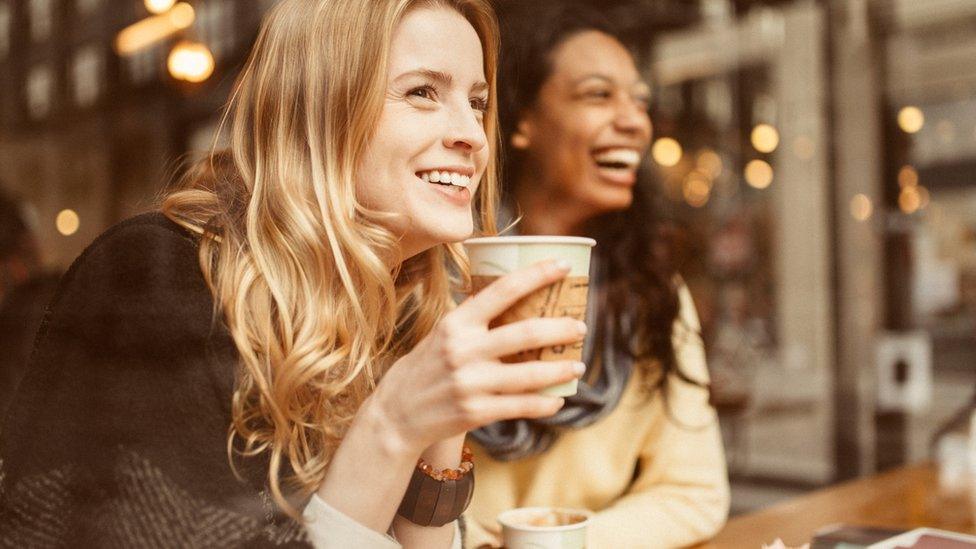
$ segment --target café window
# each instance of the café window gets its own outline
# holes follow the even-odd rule
[[[33,40],[38,41],[46,40],[50,36],[53,23],[53,0],[30,0],[29,5],[30,33]]]
[[[6,2],[0,3],[0,61],[6,58],[10,49],[11,13],[11,8]]]
[[[80,16],[89,16],[96,12],[100,8],[102,7],[103,0],[76,0],[76,13]]]
[[[206,3],[198,5],[196,26],[200,31],[204,40],[212,52],[215,58],[219,58],[233,49],[235,38],[235,23],[234,3],[226,0],[212,0]]]
[[[160,67],[163,62],[160,55],[160,48],[157,44],[143,49],[130,55],[125,58],[125,65],[131,82],[136,85],[141,85],[149,82],[156,78],[159,72]]]
[[[102,74],[102,59],[98,45],[91,44],[83,47],[74,56],[71,69],[72,83],[75,103],[81,107],[88,107],[96,102],[100,93]]]
[[[41,119],[47,116],[51,111],[53,99],[54,79],[54,75],[50,66],[44,65],[39,65],[32,68],[28,75],[26,83],[26,92],[28,111],[33,119]]]

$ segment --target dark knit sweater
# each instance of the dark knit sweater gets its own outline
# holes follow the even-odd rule
[[[90,547],[116,546],[199,547],[305,545],[303,528],[277,513],[266,488],[266,459],[235,460],[243,479],[236,479],[225,452],[238,354],[226,329],[214,313],[212,297],[199,270],[198,248],[193,236],[157,212],[130,219],[105,232],[76,260],[62,281],[39,332],[29,368],[0,430],[0,545],[24,547],[65,546]]]

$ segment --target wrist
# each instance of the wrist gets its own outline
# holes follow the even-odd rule
[[[384,407],[383,402],[375,394],[366,399],[361,407],[356,419],[356,423],[361,423],[363,429],[367,430],[378,439],[380,449],[386,457],[396,461],[400,459],[415,460],[420,456],[423,446],[415,442],[403,432],[402,425],[398,420],[396,416]]]
[[[442,439],[427,447],[420,456],[425,462],[438,469],[452,468],[457,468],[461,462],[461,456],[465,438],[465,432],[453,437]]]

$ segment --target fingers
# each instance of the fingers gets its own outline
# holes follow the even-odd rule
[[[536,290],[553,283],[566,276],[571,268],[567,263],[552,260],[537,263],[499,278],[463,303],[453,312],[486,324],[523,298]]]
[[[467,368],[458,374],[468,378],[465,383],[473,392],[497,395],[531,393],[555,385],[580,378],[585,371],[585,364],[574,361],[532,361],[514,364],[486,363]]]
[[[567,317],[559,318],[531,318],[515,322],[490,330],[483,336],[472,342],[474,352],[481,356],[489,356],[495,358],[508,356],[522,351],[560,345],[567,345],[579,342],[584,338],[587,330],[586,323]]]
[[[487,396],[469,401],[464,412],[464,416],[471,429],[499,421],[520,418],[539,418],[551,416],[560,410],[565,402],[563,398],[536,394],[525,394],[523,395],[509,395]]]

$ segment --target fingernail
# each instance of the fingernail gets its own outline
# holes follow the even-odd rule
[[[571,264],[566,260],[558,260],[555,265],[558,270],[563,271],[567,271],[571,270]]]
[[[580,335],[584,335],[587,333],[588,329],[587,325],[583,322],[581,321],[577,321],[577,329]]]
[[[573,364],[573,368],[575,373],[578,377],[582,376],[586,370],[586,365],[581,362],[577,362]]]

